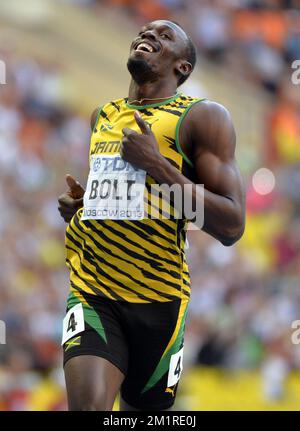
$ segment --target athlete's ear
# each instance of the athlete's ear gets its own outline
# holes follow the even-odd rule
[[[177,73],[182,75],[187,76],[192,72],[192,67],[191,63],[186,60],[182,60],[182,58],[180,61],[179,59],[175,65],[175,69]]]

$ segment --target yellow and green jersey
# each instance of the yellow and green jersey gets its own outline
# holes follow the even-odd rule
[[[144,171],[136,169],[121,159],[119,151],[123,136],[122,129],[129,128],[141,133],[134,118],[134,111],[138,109],[142,117],[150,126],[158,142],[160,153],[179,171],[191,179],[193,174],[193,165],[181,149],[179,139],[179,130],[181,122],[191,107],[200,100],[180,93],[160,103],[140,106],[129,104],[126,98],[116,100],[105,105],[100,110],[91,136],[90,151],[90,172],[87,189],[84,200],[85,206],[77,211],[66,230],[66,261],[70,271],[70,285],[72,293],[79,295],[81,291],[118,300],[136,303],[163,302],[179,299],[188,299],[190,295],[190,282],[185,253],[185,247],[187,220],[175,218],[173,212],[170,218],[144,218],[137,211],[132,215],[122,210],[117,213],[105,200],[108,195],[108,190],[118,182],[118,178],[126,178],[130,188],[135,181],[147,191],[148,204],[155,201],[159,212],[161,196],[151,199],[151,185],[156,181]],[[102,179],[100,184],[98,180],[100,174]]]

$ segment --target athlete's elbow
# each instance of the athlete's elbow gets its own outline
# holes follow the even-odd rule
[[[219,239],[219,240],[224,246],[228,247],[233,245],[241,239],[243,235],[245,229],[245,225],[244,221],[234,228],[228,229],[225,234],[224,232],[222,235]]]
[[[242,236],[236,236],[234,237],[224,237],[220,239],[220,243],[221,242],[223,246],[228,247],[229,247],[235,244],[241,237]]]

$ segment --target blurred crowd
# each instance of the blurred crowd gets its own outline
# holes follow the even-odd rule
[[[291,343],[291,322],[300,318],[300,292],[297,285],[300,274],[300,196],[298,192],[300,184],[300,87],[291,83],[291,62],[300,56],[300,1],[192,0],[105,0],[80,2],[93,7],[113,4],[134,19],[142,22],[164,16],[179,22],[190,31],[200,53],[239,79],[246,79],[270,94],[272,105],[265,119],[264,152],[261,156],[261,165],[270,168],[276,177],[276,188],[264,196],[253,186],[251,176],[247,180],[247,228],[243,239],[230,249],[224,247],[204,233],[190,231],[188,253],[193,286],[186,331],[185,361],[187,365],[199,364],[232,369],[261,367],[264,396],[270,400],[284,396],[284,382],[289,372],[300,367],[300,348]],[[7,345],[0,345],[0,410],[66,409],[60,344],[61,327],[68,287],[68,273],[64,265],[64,224],[57,213],[57,196],[65,189],[64,178],[66,171],[83,173],[80,179],[84,184],[86,178],[89,135],[89,121],[78,112],[63,108],[60,99],[65,79],[63,65],[16,56],[9,51],[1,50],[0,57],[8,65],[7,84],[0,86],[0,197],[2,205],[0,232],[1,243],[0,300],[0,317],[7,325]]]
[[[64,180],[67,166],[71,171],[84,172],[88,164],[89,122],[78,113],[68,111],[61,107],[60,100],[64,78],[63,70],[59,65],[26,58],[17,58],[9,52],[0,52],[0,57],[8,65],[6,85],[0,86],[0,177],[1,215],[0,235],[1,239],[0,304],[0,315],[7,328],[7,345],[0,345],[0,409],[9,410],[65,408],[60,342],[61,338],[61,320],[64,315],[68,285],[68,275],[64,265],[64,225],[57,212],[57,197],[66,187]]]

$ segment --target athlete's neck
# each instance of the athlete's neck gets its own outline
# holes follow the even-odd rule
[[[142,105],[150,103],[148,102],[154,100],[158,102],[167,98],[169,98],[175,95],[177,90],[176,86],[173,85],[173,83],[157,82],[147,83],[139,85],[133,80],[131,80],[129,91],[129,95],[128,99],[130,103],[134,102]]]

